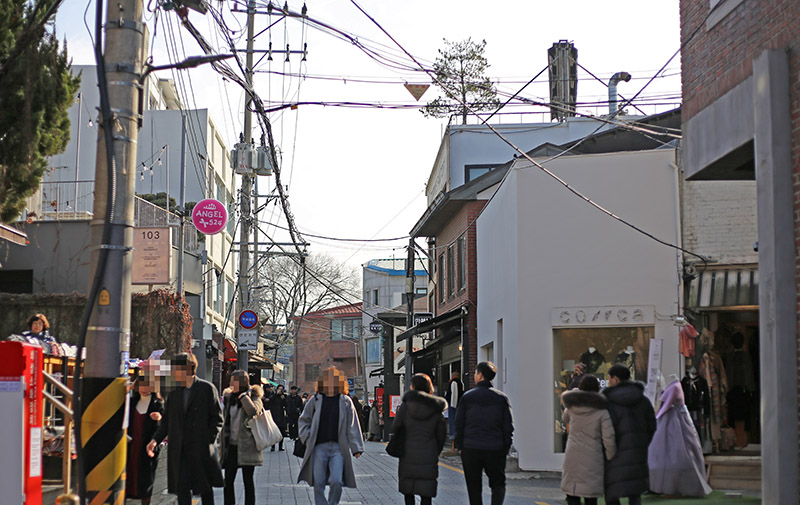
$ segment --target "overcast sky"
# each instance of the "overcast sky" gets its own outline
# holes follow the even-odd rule
[[[468,0],[359,0],[359,5],[423,65],[431,65],[444,41],[485,40],[490,77],[500,91],[511,94],[547,66],[547,48],[562,38],[573,42],[578,50],[578,63],[606,82],[616,71],[628,71],[634,79],[619,86],[620,95],[632,98],[680,47],[678,0],[618,1],[565,0],[554,2],[511,0],[478,1]],[[417,108],[346,107],[303,105],[270,115],[276,140],[282,154],[283,182],[289,186],[290,202],[298,228],[303,232],[342,238],[405,237],[426,208],[425,188],[447,120],[424,118]],[[281,20],[279,16],[258,16],[256,32],[275,24],[256,38],[256,48],[290,49],[298,50],[308,43],[307,62],[295,54],[286,63],[283,55],[274,54],[272,62],[262,61],[258,68],[275,72],[256,75],[256,89],[269,107],[291,102],[353,102],[391,106],[420,104],[439,96],[434,86],[416,103],[402,83],[431,83],[425,73],[395,67],[415,65],[400,49],[348,0],[308,0],[308,16],[355,37],[393,63],[381,64],[351,43],[297,19]],[[243,93],[208,67],[182,71],[189,96],[183,98],[188,107],[209,108],[214,121],[223,132],[230,147],[236,142],[243,122]],[[83,22],[87,0],[65,0],[57,19],[56,31],[66,41],[74,64],[94,64],[90,36]],[[180,58],[203,53],[178,22],[174,11],[159,15],[152,51],[155,65],[169,64],[176,50]],[[314,252],[326,252],[355,266],[371,258],[403,256],[406,239],[385,245],[332,242],[308,237]],[[680,61],[678,57],[641,94],[654,102],[678,102],[680,95]],[[607,101],[607,87],[579,69],[578,102]],[[210,0],[213,7],[222,9],[241,50],[246,48],[242,30],[247,15],[227,13],[237,4]],[[211,16],[190,12],[190,18],[222,52],[229,52]],[[508,107],[513,114],[496,116],[493,122],[513,123],[549,121],[549,114],[531,114],[534,108]],[[526,98],[548,100],[546,71],[521,94]],[[285,226],[285,220],[271,206],[262,218]],[[156,19],[151,11],[144,15],[152,34]],[[589,113],[606,113],[607,105],[581,109]],[[94,29],[94,1],[85,20]],[[649,114],[672,106],[641,106]],[[289,1],[290,10],[301,11],[302,1]],[[284,76],[300,72],[308,77]],[[171,72],[161,72],[160,77],[172,77]],[[288,239],[278,230],[277,239]]]

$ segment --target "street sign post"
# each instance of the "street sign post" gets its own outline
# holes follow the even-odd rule
[[[257,350],[258,346],[258,331],[254,329],[238,329],[238,337],[239,349],[240,351],[249,350]]]

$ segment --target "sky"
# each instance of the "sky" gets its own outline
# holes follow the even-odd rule
[[[439,96],[434,86],[417,103],[402,83],[431,84],[431,80],[394,42],[349,0],[307,0],[308,17],[347,33],[393,62],[382,65],[355,45],[301,20],[257,15],[255,47],[298,50],[307,43],[308,57],[274,54],[272,62],[261,61],[255,79],[255,88],[269,108],[295,102],[354,102],[373,105],[368,107],[305,105],[269,114],[281,158],[282,176],[297,227],[302,232],[329,237],[361,239],[405,237],[428,206],[424,191],[448,120],[423,117],[416,106]],[[616,0],[612,1],[566,0],[555,2],[508,0],[481,2],[470,0],[358,0],[358,4],[422,65],[430,67],[446,41],[486,40],[487,74],[500,92],[512,94],[547,66],[547,48],[561,39],[573,42],[578,51],[578,63],[605,82],[617,71],[628,71],[634,79],[619,85],[619,93],[628,99],[637,93],[680,48],[678,0]],[[207,66],[181,71],[189,96],[183,99],[189,108],[208,108],[215,124],[225,133],[229,147],[236,143],[243,124],[244,94]],[[163,65],[203,52],[185,30],[180,28],[175,12],[160,12],[151,47],[154,65]],[[65,0],[56,19],[55,31],[66,43],[74,64],[94,64],[91,39],[83,20],[87,0]],[[404,257],[407,239],[384,243],[341,242],[307,237],[312,252],[324,252],[354,267],[374,258]],[[677,104],[680,96],[680,60],[677,56],[640,96]],[[231,1],[209,0],[212,6],[223,11],[228,28],[234,31],[238,49],[244,50],[246,15],[230,11],[244,6]],[[491,122],[512,123],[549,121],[549,114],[530,107],[510,106]],[[607,101],[607,87],[579,68],[578,102]],[[230,52],[211,16],[190,12],[189,18],[223,54]],[[547,71],[520,94],[524,97],[548,101]],[[273,204],[259,218],[286,227],[286,220]],[[156,18],[152,10],[158,0],[146,0],[145,20],[153,34]],[[675,106],[642,105],[648,115]],[[589,114],[605,114],[607,105],[580,109]],[[93,28],[95,5],[92,1],[84,21]],[[262,194],[272,188],[272,181],[260,177]],[[284,232],[269,227],[277,240],[288,240]],[[302,1],[288,1],[291,11],[301,11]],[[380,109],[377,104],[406,107]],[[159,77],[172,77],[168,70]]]

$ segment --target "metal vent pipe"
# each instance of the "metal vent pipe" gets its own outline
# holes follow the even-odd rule
[[[628,82],[631,78],[630,74],[626,72],[616,72],[611,78],[608,85],[609,107],[609,115],[614,116],[617,112],[618,103],[617,86],[618,82],[621,81]]]

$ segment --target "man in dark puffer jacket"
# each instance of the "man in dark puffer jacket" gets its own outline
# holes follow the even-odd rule
[[[609,402],[609,411],[615,431],[617,452],[615,458],[605,466],[605,496],[607,505],[619,505],[621,497],[628,497],[630,505],[641,505],[641,494],[649,489],[648,448],[656,429],[656,420],[653,407],[649,399],[644,396],[644,384],[630,380],[630,370],[622,364],[614,364],[609,371],[609,387],[603,391]]]

